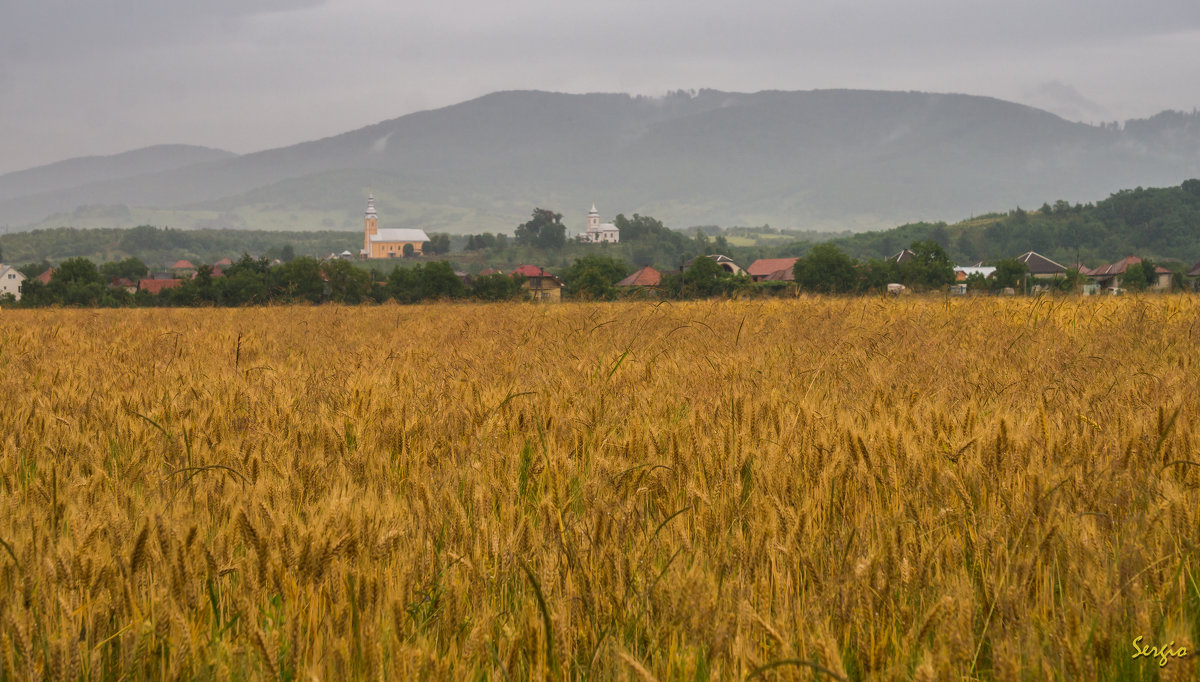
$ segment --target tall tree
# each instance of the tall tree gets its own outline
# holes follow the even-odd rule
[[[615,297],[617,292],[613,285],[629,274],[629,267],[625,262],[612,257],[590,254],[576,260],[571,266],[562,271],[561,276],[569,295],[600,300],[610,300]]]
[[[856,263],[835,245],[826,243],[814,246],[805,257],[798,260],[792,268],[796,284],[803,289],[825,293],[842,293],[853,291],[857,284]]]
[[[561,248],[565,243],[566,228],[561,221],[563,215],[547,209],[537,208],[533,212],[530,220],[518,226],[515,232],[516,243],[523,246],[531,246],[544,249],[554,249]]]
[[[912,258],[900,264],[900,274],[903,281],[908,286],[918,288],[935,289],[953,283],[955,279],[953,265],[947,253],[937,241],[930,239],[911,243],[910,248],[913,254]]]

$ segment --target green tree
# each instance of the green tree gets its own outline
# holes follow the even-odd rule
[[[301,256],[288,263],[276,266],[270,270],[268,279],[271,287],[272,297],[287,302],[305,301],[319,304],[323,297],[325,286],[322,276],[320,262],[311,257]]]
[[[52,301],[72,305],[99,305],[105,302],[105,289],[97,266],[89,259],[78,257],[65,260],[55,272],[48,287],[48,293]]]
[[[223,271],[228,275],[235,275],[244,272],[249,272],[264,275],[270,271],[270,261],[265,257],[256,259],[247,253],[243,253],[240,259],[234,262]]]
[[[909,248],[913,252],[913,257],[899,265],[902,282],[908,286],[916,288],[936,289],[955,282],[955,276],[952,263],[948,255],[938,242],[932,240],[914,241]]]
[[[427,255],[436,255],[449,253],[451,249],[450,236],[447,234],[442,233],[432,235],[427,243],[423,246],[423,252]]]
[[[40,307],[53,303],[53,298],[50,293],[48,288],[42,281],[32,278],[27,278],[21,285],[20,289],[21,293],[20,305],[23,307]]]
[[[255,259],[246,253],[241,258],[224,270],[225,275],[214,283],[216,290],[215,297],[220,304],[233,306],[265,303],[272,298],[268,276],[270,264],[266,258]]]
[[[560,249],[565,243],[566,227],[561,223],[562,215],[548,209],[536,208],[533,212],[530,220],[518,226],[515,232],[515,238],[518,245],[525,246],[530,246],[543,249]]]
[[[439,298],[458,298],[466,295],[465,286],[462,280],[447,261],[437,261],[424,264],[415,268],[422,299]]]
[[[462,280],[453,270],[448,262],[439,261],[422,264],[411,268],[396,266],[388,277],[387,288],[389,294],[396,300],[403,303],[414,303],[429,299],[440,298],[457,298],[465,295],[466,291]]]
[[[974,272],[967,276],[965,282],[969,291],[988,291],[994,288],[994,281],[986,277],[982,274],[978,272]]]
[[[630,267],[624,262],[612,257],[595,254],[588,254],[582,258],[578,258],[571,266],[562,271],[561,277],[566,287],[566,293],[571,296],[599,300],[611,300],[616,297],[617,291],[613,285],[630,273]]]
[[[673,232],[664,226],[662,222],[650,216],[641,216],[635,213],[631,218],[627,218],[622,214],[618,214],[614,219],[614,226],[620,230],[620,242],[635,242],[647,239],[656,239]]]
[[[103,281],[110,282],[115,278],[124,278],[135,282],[149,275],[149,268],[139,258],[131,256],[120,261],[104,263],[98,268]]]
[[[856,289],[857,281],[856,262],[834,245],[826,243],[814,246],[805,257],[798,260],[794,266],[793,273],[797,285],[803,289],[825,293],[845,293]]]
[[[894,259],[882,259],[876,258],[857,265],[859,291],[884,291],[887,284],[900,282],[899,266]]]
[[[501,273],[490,274],[476,278],[472,286],[471,295],[475,298],[482,301],[496,301],[511,300],[517,297],[521,291],[521,280]]]
[[[345,260],[337,259],[325,261],[321,265],[321,271],[326,278],[330,300],[335,302],[351,304],[358,304],[365,300],[370,292],[371,284],[370,274],[366,271]]]
[[[991,288],[997,290],[1008,288],[1018,289],[1028,271],[1028,265],[1015,258],[1006,258],[995,262],[996,269],[991,278]]]
[[[600,269],[592,268],[584,271],[577,277],[567,292],[571,296],[586,300],[615,300],[618,291]]]
[[[214,269],[211,265],[202,263],[197,268],[196,274],[191,281],[184,284],[190,284],[196,290],[196,303],[215,303],[219,301],[218,291],[214,284],[213,273]]]
[[[1121,278],[1121,287],[1133,291],[1143,291],[1147,289],[1153,272],[1152,268],[1146,268],[1144,262],[1129,265]]]

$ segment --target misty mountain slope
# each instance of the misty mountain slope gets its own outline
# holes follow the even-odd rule
[[[32,194],[40,194],[62,189],[76,187],[106,180],[124,179],[148,173],[155,173],[235,157],[232,152],[204,147],[187,145],[158,145],[113,155],[74,158],[47,165],[0,175],[0,201]]]
[[[1200,173],[1200,115],[1169,113],[1130,123],[1123,130],[1068,122],[1044,111],[996,99],[966,95],[840,90],[743,94],[706,90],[657,98],[609,94],[573,95],[525,91],[499,92],[441,109],[419,112],[312,142],[122,177],[111,176],[73,187],[38,191],[0,199],[0,222],[26,226],[58,212],[53,220],[84,220],[75,206],[121,205],[170,209],[177,226],[201,223],[187,216],[204,212],[204,225],[212,225],[214,210],[234,225],[252,226],[271,211],[283,222],[355,225],[366,188],[375,189],[385,223],[454,232],[509,231],[538,205],[564,212],[573,230],[593,200],[607,217],[617,212],[651,214],[676,227],[703,224],[760,224],[807,229],[856,229],[884,227],[912,220],[953,220],[976,213],[1056,200],[1090,201],[1126,187],[1176,184]]]

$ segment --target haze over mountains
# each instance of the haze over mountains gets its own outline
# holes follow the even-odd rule
[[[246,155],[180,145],[154,147],[113,156],[77,159],[0,176],[0,226],[16,229],[39,227],[129,227],[143,222],[162,226],[279,229],[359,229],[366,188],[375,191],[383,223],[390,227],[420,227],[429,232],[509,232],[537,206],[555,209],[577,230],[593,200],[607,218],[616,213],[653,215],[676,229],[697,225],[757,225],[810,230],[879,229],[914,220],[956,220],[975,214],[1056,200],[1092,201],[1129,187],[1174,185],[1200,174],[1200,115],[1165,112],[1150,118],[1102,127],[1069,122],[1042,110],[985,97],[920,93],[828,90],[745,94],[705,91],[652,98],[612,94],[567,95],[542,92],[499,92],[446,108],[411,114],[329,138]]]

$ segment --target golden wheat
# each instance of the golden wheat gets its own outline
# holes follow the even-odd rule
[[[1132,657],[1134,637],[1191,651],[1200,643],[1200,389],[1200,302],[1191,297],[975,300],[802,298],[788,301],[526,305],[464,305],[182,310],[8,310],[0,325],[0,679],[227,679],[595,678],[600,679],[950,679],[1186,677],[1195,671],[1191,655],[1167,662]]]

